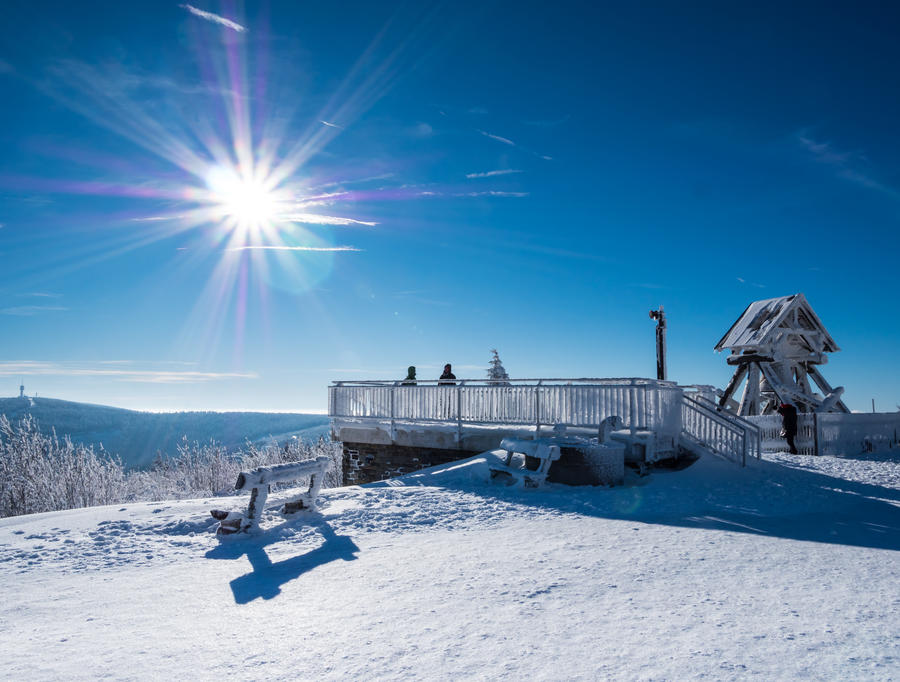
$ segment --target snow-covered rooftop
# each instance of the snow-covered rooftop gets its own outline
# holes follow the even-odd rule
[[[802,293],[752,302],[714,348],[717,352],[725,349],[740,350],[757,347],[772,341],[776,331],[796,309],[798,329],[821,334],[825,352],[832,352],[840,350]]]

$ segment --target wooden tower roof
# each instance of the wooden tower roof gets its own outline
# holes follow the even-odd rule
[[[714,348],[717,352],[727,349],[737,352],[756,349],[776,341],[776,336],[786,329],[807,338],[811,348],[821,348],[821,352],[832,352],[840,350],[801,292],[793,295],[752,302]]]

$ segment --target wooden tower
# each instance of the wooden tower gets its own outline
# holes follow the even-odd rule
[[[729,405],[742,382],[747,379],[736,412],[742,416],[772,414],[781,402],[792,402],[800,412],[850,412],[840,398],[844,388],[831,388],[817,367],[827,363],[827,353],[840,350],[801,292],[794,295],[752,302],[715,347],[715,351],[731,350],[731,355],[727,359],[728,364],[735,366],[735,372],[718,404],[722,407]],[[815,383],[821,393],[812,391],[810,379]]]

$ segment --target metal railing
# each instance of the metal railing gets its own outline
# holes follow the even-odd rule
[[[433,380],[417,381],[415,385],[406,385],[401,381],[336,381],[329,389],[329,417],[359,420],[399,421],[456,423],[459,428],[465,425],[534,425],[538,431],[543,426],[562,424],[574,427],[598,427],[606,417],[618,415],[627,427],[653,430],[664,435],[677,437],[680,431],[680,403],[682,391],[674,382],[629,378],[624,379],[523,379],[500,383],[483,380],[458,380],[452,385]]]
[[[719,409],[712,401],[698,396],[692,397],[684,395],[681,404],[682,436],[716,454],[746,466],[747,457],[761,458],[760,430],[753,424],[735,415]]]

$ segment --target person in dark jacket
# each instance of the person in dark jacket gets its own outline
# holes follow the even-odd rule
[[[439,379],[439,385],[455,385],[455,381],[456,377],[452,372],[451,364],[447,363],[444,367],[443,372]]]
[[[409,366],[407,376],[401,383],[402,386],[413,386],[417,385],[416,376],[416,370],[415,366]]]
[[[784,403],[776,410],[782,415],[783,423],[783,432],[789,446],[790,454],[798,454],[794,439],[798,430],[798,420],[796,407],[789,403]]]

